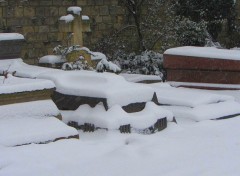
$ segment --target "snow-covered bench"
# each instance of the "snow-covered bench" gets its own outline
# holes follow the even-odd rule
[[[170,50],[165,51],[164,56],[164,66],[167,70],[167,81],[185,82],[200,83],[230,84],[240,84],[240,51],[236,50],[219,49],[210,47],[194,47],[186,46],[188,47],[183,47],[168,49]]]

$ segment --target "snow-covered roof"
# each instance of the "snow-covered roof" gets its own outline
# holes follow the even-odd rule
[[[186,56],[199,57],[221,59],[236,60],[240,60],[240,51],[238,50],[219,49],[218,49],[214,47],[201,47],[187,46],[183,46],[185,47],[180,47],[169,49],[164,52],[164,54],[173,55]]]
[[[21,34],[17,33],[0,33],[0,41],[9,40],[23,40],[24,38],[25,37]]]

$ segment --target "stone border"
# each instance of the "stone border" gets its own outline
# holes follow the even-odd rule
[[[18,103],[28,102],[33,101],[42,100],[51,99],[51,96],[54,90],[55,89],[46,89],[42,90],[30,91],[14,93],[4,94],[0,94],[0,105],[4,105]]]

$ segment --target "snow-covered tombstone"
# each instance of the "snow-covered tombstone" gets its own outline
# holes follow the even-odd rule
[[[18,33],[0,33],[0,59],[9,59],[20,58],[21,52],[22,47],[25,40],[23,35]]]

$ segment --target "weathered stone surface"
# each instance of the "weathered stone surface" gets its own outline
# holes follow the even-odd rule
[[[204,70],[214,70],[240,71],[240,61],[234,60],[229,60],[228,58],[224,59],[210,58],[204,58],[185,56],[165,55],[164,56],[164,66],[165,68],[176,69],[185,69]]]
[[[240,72],[222,71],[213,71],[193,70],[177,70],[167,69],[167,81],[185,82],[202,83],[207,83],[226,84],[240,84]]]
[[[25,46],[22,58],[25,59],[31,59],[32,56],[37,57],[39,53],[47,53],[53,49],[55,41],[49,43],[47,35],[48,32],[56,34],[59,44],[66,45],[66,36],[61,32],[72,32],[68,30],[70,26],[63,28],[59,20],[60,17],[67,14],[67,8],[70,6],[79,6],[83,9],[81,14],[90,16],[90,20],[84,28],[83,39],[83,45],[90,48],[96,44],[102,36],[109,34],[111,30],[120,28],[126,22],[125,9],[124,7],[120,6],[118,0],[45,0],[18,1],[14,0],[5,0],[5,2],[0,2],[0,31],[5,30],[4,32],[18,32],[24,35],[28,41],[30,46]],[[33,45],[35,49],[27,53],[27,49],[31,49]],[[2,24],[7,25],[3,28]],[[45,32],[45,36],[41,34]],[[11,6],[11,8],[7,7]]]

